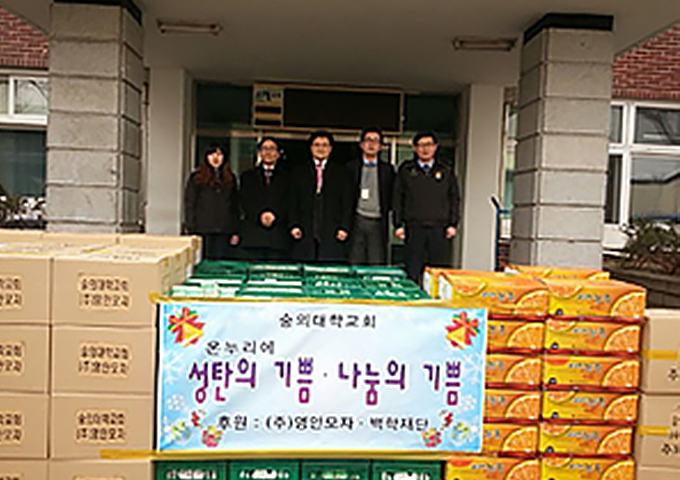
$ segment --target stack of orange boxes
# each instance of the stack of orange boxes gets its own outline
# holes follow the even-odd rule
[[[447,477],[451,480],[538,480],[540,468],[537,452],[541,403],[540,385],[542,372],[541,361],[545,321],[548,305],[547,289],[538,281],[528,278],[500,273],[429,269],[427,273],[431,282],[438,290],[436,297],[447,300],[455,308],[485,308],[489,311],[483,450],[481,455],[456,456],[447,463]]]
[[[635,480],[635,464],[631,457],[634,428],[637,418],[640,363],[639,356],[641,325],[644,319],[645,291],[641,287],[605,279],[603,272],[582,270],[558,271],[553,275],[543,276],[542,280],[549,290],[549,317],[546,323],[544,350],[542,419],[540,429],[539,449],[542,457],[542,479],[579,480]]]

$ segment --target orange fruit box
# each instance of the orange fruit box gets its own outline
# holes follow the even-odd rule
[[[550,458],[544,458],[541,462],[541,480],[635,480],[635,461],[631,459],[622,460],[612,459]]]
[[[577,317],[603,317],[633,320],[641,320],[644,316],[646,296],[646,291],[643,287],[623,282],[611,280],[606,281],[553,279],[548,278],[541,281],[547,286],[549,294],[549,314],[554,316]]]
[[[459,308],[486,308],[493,315],[533,317],[544,317],[548,310],[548,295],[546,287],[539,281],[526,277],[509,275],[489,272],[478,274],[471,272],[450,271],[444,274],[439,280],[439,298],[448,300],[451,306]]]
[[[539,392],[530,392],[514,390],[498,389],[486,389],[485,396],[484,417],[490,419],[528,421],[535,421],[540,417],[541,407],[541,397]]]
[[[567,454],[575,457],[599,455],[604,456],[619,456],[631,454],[632,449],[633,427],[590,425],[565,425],[542,423],[540,427],[539,444],[539,452],[546,454]]]
[[[509,265],[504,268],[506,273],[527,275],[533,278],[542,279],[546,278],[559,279],[576,279],[599,280],[607,280],[610,278],[609,273],[604,271],[586,267],[557,267],[541,266]]]
[[[483,453],[503,453],[533,455],[538,450],[538,425],[521,425],[509,423],[485,423],[483,426]]]
[[[639,398],[638,394],[628,394],[574,391],[543,391],[542,414],[543,419],[625,424],[631,424],[636,421]]]
[[[609,322],[577,321],[568,320],[548,319],[545,323],[545,348],[549,350],[591,352],[605,352],[610,354],[621,353],[637,353],[640,349],[640,341],[641,325]]]
[[[543,368],[543,385],[558,387],[582,387],[586,389],[599,389],[624,391],[636,389],[639,385],[640,371],[640,363],[638,359],[602,356],[574,356],[545,354]]]
[[[538,387],[541,382],[542,361],[540,356],[528,356],[516,354],[496,354],[487,354],[486,371],[486,383],[491,386],[498,385],[512,385],[522,387]]]
[[[487,328],[488,336],[488,341],[487,346],[490,351],[501,351],[505,350],[524,351],[538,351],[543,348],[544,338],[544,322],[508,320],[489,319]]]
[[[538,459],[503,458],[499,457],[481,456],[463,456],[451,458],[447,461],[445,469],[445,480],[540,480],[540,464]]]

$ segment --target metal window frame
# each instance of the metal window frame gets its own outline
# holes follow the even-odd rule
[[[16,85],[18,80],[45,80],[49,81],[48,75],[35,72],[20,73],[12,71],[4,71],[0,73],[0,77],[8,79],[8,114],[0,114],[0,126],[8,128],[25,126],[28,127],[39,127],[46,128],[48,121],[48,114],[17,114],[15,109],[16,105]]]

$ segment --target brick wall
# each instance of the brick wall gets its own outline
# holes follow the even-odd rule
[[[614,67],[614,80],[612,93],[614,98],[664,100],[680,101],[680,23],[629,51],[615,60]]]
[[[0,67],[13,68],[47,69],[48,65],[48,39],[44,34],[15,15],[0,7]]]

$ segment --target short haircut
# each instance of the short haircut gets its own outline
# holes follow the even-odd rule
[[[312,133],[309,138],[309,146],[311,147],[312,143],[318,138],[326,138],[329,142],[331,146],[334,146],[334,139],[331,133],[323,130],[319,130]]]
[[[419,141],[424,138],[432,138],[433,142],[438,145],[438,140],[436,135],[432,132],[428,131],[429,132],[420,132],[418,133],[414,136],[412,141],[414,146],[418,145]]]
[[[363,129],[360,135],[360,142],[364,141],[367,134],[370,133],[377,133],[379,136],[380,141],[382,142],[384,136],[382,130],[376,127],[368,127]]]

